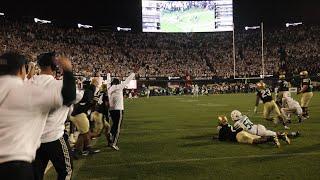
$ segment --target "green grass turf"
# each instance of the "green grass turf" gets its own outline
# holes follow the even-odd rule
[[[160,25],[161,23],[161,30],[164,32],[184,32],[188,31],[197,32],[205,32],[212,31],[213,29],[214,15],[213,11],[200,9],[194,8],[196,9],[192,9],[182,12],[171,12],[165,11],[162,13],[161,20]],[[179,21],[173,20],[177,16],[179,16]],[[199,17],[196,21],[195,16]]]
[[[256,115],[252,113],[255,100],[255,94],[234,94],[203,96],[196,98],[189,96],[155,97],[137,99],[126,101],[126,108],[119,145],[120,151],[116,152],[106,147],[104,136],[96,142],[95,147],[103,149],[101,153],[81,159],[74,162],[74,180],[103,179],[291,179],[319,179],[320,171],[320,145],[319,141],[320,131],[320,102],[319,93],[315,93],[310,106],[311,118],[302,124],[298,124],[296,117],[290,126],[292,131],[300,131],[302,136],[292,140],[292,144],[288,145],[283,142],[280,149],[275,148],[273,144],[247,145],[212,140],[212,135],[216,133],[217,116],[223,114],[229,116],[232,109],[238,109],[249,116],[254,123],[260,123],[273,130],[283,130],[281,126],[277,126],[262,119],[262,105],[259,106],[259,111]],[[47,174],[47,179],[55,179],[55,173],[53,167]]]

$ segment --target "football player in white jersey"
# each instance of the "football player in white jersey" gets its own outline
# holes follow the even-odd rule
[[[270,136],[274,138],[274,142],[276,143],[277,147],[280,147],[280,143],[278,139],[278,137],[290,144],[290,140],[287,135],[286,133],[275,132],[270,130],[267,130],[264,125],[258,124],[253,124],[247,116],[242,114],[240,111],[236,110],[235,110],[231,112],[231,118],[234,122],[234,126],[236,130],[237,129],[241,128],[246,131],[254,135],[270,137]]]
[[[299,103],[300,102],[295,101],[292,97],[288,96],[282,99],[283,108],[281,108],[281,112],[287,122],[291,122],[291,116],[292,114],[296,114],[298,116],[299,122],[302,122],[305,118],[303,116],[303,112],[301,107]]]
[[[194,90],[194,96],[197,97],[198,97],[199,93],[199,86],[196,84],[195,83]]]

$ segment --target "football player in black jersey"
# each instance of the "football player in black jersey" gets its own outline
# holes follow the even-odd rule
[[[254,114],[255,113],[257,112],[257,108],[259,104],[259,102],[261,99],[264,105],[263,112],[263,116],[266,120],[270,121],[274,121],[274,118],[270,117],[271,113],[272,112],[274,111],[277,117],[277,119],[276,123],[280,122],[284,125],[285,129],[289,129],[289,128],[284,121],[284,119],[277,105],[273,99],[272,96],[270,89],[266,87],[266,84],[262,82],[258,82],[260,83],[257,83],[257,95],[256,102],[254,110]]]
[[[109,145],[110,141],[110,132],[109,115],[109,111],[108,113],[109,107],[109,102],[107,90],[107,86],[106,84],[102,84],[102,85],[96,97],[95,96],[96,105],[92,114],[91,112],[91,121],[94,123],[92,131],[91,138],[99,137],[104,129],[105,129],[105,133],[104,133],[108,142]]]
[[[305,118],[309,118],[309,112],[308,107],[311,100],[313,96],[313,91],[312,93],[313,87],[310,78],[308,77],[308,73],[307,71],[304,71],[300,72],[301,83],[300,84],[301,88],[299,92],[298,90],[298,94],[302,94],[301,99],[301,106],[303,111],[303,115]]]
[[[276,99],[276,104],[280,107],[282,107],[282,98],[288,94],[289,94],[289,83],[285,80],[286,78],[284,74],[280,75],[279,76],[279,82],[278,80],[277,85],[278,91]]]

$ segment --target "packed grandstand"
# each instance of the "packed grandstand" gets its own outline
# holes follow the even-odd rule
[[[30,60],[35,60],[38,54],[50,50],[66,55],[71,58],[76,75],[94,76],[98,71],[103,76],[110,72],[113,77],[124,77],[129,75],[130,69],[137,63],[140,67],[138,77],[182,77],[189,75],[193,78],[221,78],[226,79],[236,77],[246,78],[251,77],[258,77],[262,74],[261,45],[261,36],[260,31],[235,30],[235,60],[236,64],[234,73],[233,53],[232,32],[209,33],[136,33],[110,32],[102,32],[84,29],[68,28],[60,28],[53,25],[17,22],[6,20],[1,28],[0,43],[2,44],[1,53],[10,50],[17,50],[28,56]],[[298,27],[264,30],[264,56],[265,70],[264,74],[276,76],[284,70],[289,78],[303,70],[307,70],[311,76],[317,76],[319,71],[320,41],[319,36],[320,26],[302,26]]]

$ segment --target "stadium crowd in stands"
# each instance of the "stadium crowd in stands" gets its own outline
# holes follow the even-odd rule
[[[193,77],[217,77],[226,78],[233,77],[233,59],[232,32],[214,33],[176,33],[172,34],[164,33],[125,33],[101,32],[84,29],[70,29],[60,28],[53,25],[41,25],[33,23],[5,22],[0,31],[1,53],[10,50],[18,50],[22,53],[28,55],[30,59],[35,59],[37,54],[44,52],[49,49],[68,56],[72,61],[76,75],[94,76],[97,71],[104,77],[108,71],[113,76],[123,77],[129,75],[130,68],[137,64],[141,67],[137,76],[144,77],[152,77],[185,76],[187,72]],[[310,27],[302,26],[293,28],[266,30],[264,45],[265,74],[275,75],[279,74],[279,68],[283,69],[288,73],[297,73],[305,69],[311,74],[318,73],[320,51],[319,47],[319,35],[320,27]],[[256,77],[262,74],[261,47],[261,36],[260,31],[246,31],[238,30],[236,34],[235,42],[236,46],[236,68],[235,72],[237,77]],[[284,50],[280,53],[278,49],[282,46]],[[284,57],[282,61],[280,57]]]
[[[194,78],[203,77],[231,78],[234,74],[232,33],[228,32],[220,33],[176,34],[95,32],[91,30],[59,28],[51,25],[44,25],[5,21],[0,30],[0,54],[1,66],[0,81],[7,85],[2,86],[0,101],[3,106],[1,110],[4,114],[1,120],[0,131],[9,134],[0,138],[1,144],[9,144],[6,149],[0,151],[0,179],[35,179],[42,179],[49,159],[52,161],[60,179],[70,179],[72,175],[72,159],[78,159],[82,156],[98,153],[99,149],[92,148],[91,140],[100,136],[103,132],[106,137],[106,145],[119,152],[118,144],[124,108],[123,93],[129,97],[136,97],[137,92],[133,90],[122,90],[136,77],[179,77],[190,76]],[[303,87],[297,92],[302,94],[302,104],[300,116],[308,117],[308,105],[313,95],[313,88],[308,72],[312,75],[319,73],[319,35],[320,27],[312,27],[307,30],[304,26],[292,29],[280,29],[267,31],[265,35],[265,74],[276,75],[280,73],[297,74],[302,70],[308,70],[300,72]],[[254,82],[215,82],[209,85],[203,83],[195,84],[188,84],[191,79],[186,79],[186,83],[176,81],[166,88],[158,86],[143,85],[146,95],[175,95],[192,94],[193,96],[213,94],[254,92],[257,88]],[[239,31],[236,36],[236,63],[235,76],[240,77],[260,76],[262,72],[260,32],[251,32]],[[271,92],[264,83],[258,83],[260,87],[260,92],[263,101],[270,110],[277,106],[272,98]],[[35,63],[28,63],[27,59],[36,61],[41,69],[41,74],[35,75],[34,71]],[[75,140],[68,139],[64,125],[68,118],[70,136]],[[34,131],[22,131],[17,127],[29,128],[34,125]],[[63,73],[63,82],[56,77],[57,73]],[[108,76],[107,81],[103,83],[100,76]],[[269,98],[265,101],[262,92],[267,94]],[[119,77],[127,77],[123,84]],[[71,152],[69,140],[74,146]],[[73,74],[81,76],[76,80]],[[77,89],[75,81],[82,88]],[[58,72],[57,64],[63,71]],[[12,144],[11,139],[18,139]],[[258,100],[254,111],[257,111]],[[289,91],[289,87],[282,91]],[[30,116],[30,112],[37,117]],[[19,121],[22,117],[26,121]],[[75,135],[75,128],[79,134]],[[238,112],[239,118],[242,113]]]

